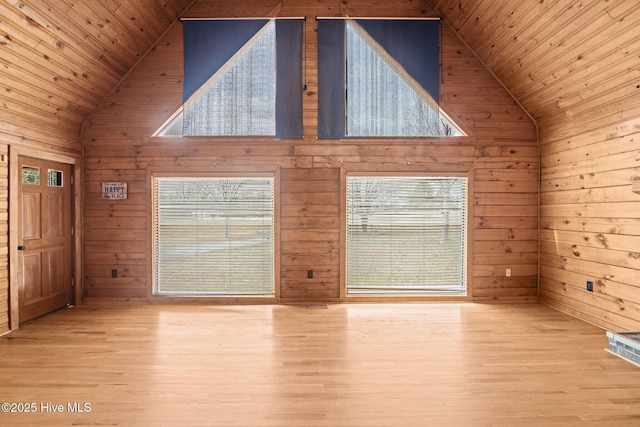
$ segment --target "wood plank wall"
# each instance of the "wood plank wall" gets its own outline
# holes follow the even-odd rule
[[[536,119],[540,128],[541,158],[541,257],[540,301],[605,328],[616,330],[640,330],[640,217],[638,213],[640,194],[633,191],[632,179],[640,175],[638,163],[640,148],[640,73],[638,52],[640,48],[640,3],[623,0],[585,2],[578,0],[551,2],[499,2],[484,0],[432,0],[444,16]],[[587,280],[594,283],[594,293],[586,291]]]
[[[610,330],[640,331],[640,192],[633,191],[632,179],[640,176],[640,74],[639,59],[640,39],[637,29],[640,24],[640,3],[617,1],[594,4],[587,11],[590,21],[600,23],[599,37],[584,39],[590,28],[571,26],[565,36],[569,46],[563,54],[571,60],[563,72],[569,80],[548,85],[536,96],[548,96],[542,106],[546,112],[539,122],[541,127],[541,228],[541,299],[544,303]],[[561,85],[574,96],[555,99],[547,95]],[[586,281],[593,281],[593,293],[586,291]],[[542,85],[536,81],[534,91]]]
[[[541,298],[544,303],[611,330],[640,330],[640,217],[638,213],[640,193],[633,190],[633,179],[640,176],[640,95],[640,91],[634,85],[621,85],[602,97],[572,107],[570,115],[561,115],[544,119],[542,169]],[[586,281],[593,281],[594,293],[586,291]]]
[[[235,1],[197,1],[185,17],[305,16],[305,70],[307,89],[304,95],[304,139],[294,140],[195,138],[156,138],[149,136],[180,106],[182,89],[182,27],[177,23],[97,111],[90,117],[83,129],[85,191],[84,204],[84,294],[87,300],[148,299],[151,282],[150,210],[149,177],[152,172],[204,172],[280,170],[280,301],[336,301],[340,295],[340,206],[341,170],[468,171],[471,185],[470,256],[470,285],[474,300],[535,300],[537,293],[539,151],[534,123],[448,27],[442,29],[442,54],[443,68],[441,98],[445,109],[471,136],[450,138],[325,141],[316,139],[317,107],[317,16],[384,16],[429,17],[438,15],[423,3],[409,0],[349,0],[255,1],[250,8]],[[103,181],[127,181],[130,195],[126,201],[102,201],[99,188]],[[313,280],[305,278],[308,268],[318,272]],[[506,268],[512,268],[513,277],[504,277]],[[120,272],[117,278],[110,277],[112,268]]]
[[[2,88],[0,92],[0,155],[4,155],[5,160],[0,162],[0,334],[9,330],[10,325],[9,286],[9,171],[8,154],[11,147],[26,147],[35,152],[59,153],[80,159],[81,153],[80,138],[78,130],[82,119],[73,109],[66,108],[77,100],[75,94],[67,92],[64,87],[65,83],[54,78],[44,70],[38,69],[37,64],[44,54],[32,48],[38,45],[38,41],[46,39],[46,33],[40,17],[3,2],[0,5],[0,31],[3,35],[0,45],[2,49],[0,60],[0,80]],[[33,16],[30,22],[25,16]],[[25,21],[32,24],[25,26]]]
[[[544,132],[546,153],[543,159],[542,200],[542,212],[541,299],[547,304],[607,328],[615,330],[638,330],[640,326],[640,293],[637,273],[640,268],[638,205],[640,195],[632,191],[632,179],[640,174],[637,164],[639,151],[640,123],[637,118],[619,119],[629,111],[635,111],[636,118],[640,113],[640,105],[627,105],[620,110],[588,119],[582,123],[582,129],[567,137],[566,129],[577,125],[572,121],[556,125]],[[593,281],[594,293],[586,292],[586,281]]]
[[[133,65],[141,58],[151,45],[191,0],[164,0],[155,4],[133,0],[121,0],[114,2],[51,0],[7,0],[0,3],[0,155],[18,149],[36,156],[62,156],[66,159],[80,159],[82,155],[80,136],[81,124]],[[9,279],[8,198],[9,164],[3,160],[0,164],[0,334],[9,329]]]
[[[542,181],[541,301],[606,328],[637,331],[640,296],[635,278],[640,267],[637,245],[640,221],[634,211],[638,195],[631,191],[631,181],[638,173],[638,110],[637,26],[640,22],[640,5],[625,0],[504,3],[493,0],[365,1],[312,0],[292,1],[264,0],[246,5],[231,1],[195,1],[188,16],[307,16],[305,53],[307,85],[304,108],[305,138],[299,141],[159,140],[149,136],[181,102],[181,32],[175,27],[103,104],[86,125],[82,140],[77,133],[81,123],[147,50],[171,21],[192,0],[167,0],[154,5],[128,0],[109,3],[62,0],[10,0],[0,4],[2,47],[0,74],[0,155],[16,147],[79,158],[85,145],[88,182],[84,206],[84,294],[90,298],[149,298],[149,217],[148,172],[165,168],[200,171],[267,169],[280,168],[282,212],[281,220],[280,289],[283,300],[337,299],[340,275],[339,216],[340,165],[356,168],[406,168],[406,160],[421,170],[469,170],[473,186],[471,234],[471,283],[475,299],[529,299],[535,296],[537,252],[537,190],[539,160],[532,123],[448,27],[444,26],[442,99],[448,112],[468,130],[470,138],[448,140],[316,141],[316,45],[314,16],[435,16],[442,12],[446,19],[538,121],[541,129]],[[8,327],[7,297],[8,293],[8,166],[0,163],[0,227],[5,242],[0,251],[0,334]],[[130,200],[119,204],[103,202],[98,195],[101,181],[124,180],[130,184]],[[316,276],[311,282],[302,276],[310,264],[315,266]],[[586,280],[594,281],[595,293],[586,293]],[[112,267],[123,273],[116,279],[109,277]],[[515,277],[504,278],[504,268],[512,268]]]

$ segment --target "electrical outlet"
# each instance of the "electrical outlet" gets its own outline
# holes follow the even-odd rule
[[[308,270],[307,273],[307,277],[308,279],[312,279],[313,277],[313,270]]]
[[[113,278],[117,278],[118,276],[118,274],[117,269],[112,269],[111,272],[111,277]]]
[[[506,268],[505,272],[505,276],[507,277],[511,277],[512,273],[511,269],[510,268]]]
[[[587,281],[586,284],[586,290],[590,292],[593,292],[593,282],[591,281]]]

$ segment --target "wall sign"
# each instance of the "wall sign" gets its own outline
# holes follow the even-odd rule
[[[127,199],[127,182],[102,182],[102,198],[109,200],[122,200]]]

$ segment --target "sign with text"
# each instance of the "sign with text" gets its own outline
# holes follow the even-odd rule
[[[109,200],[122,200],[127,199],[127,182],[102,182],[102,198]]]

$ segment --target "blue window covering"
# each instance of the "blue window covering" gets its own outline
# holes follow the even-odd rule
[[[276,28],[275,21],[268,21],[261,30],[183,104],[183,136],[272,136],[276,134]]]
[[[183,21],[184,47],[184,68],[183,103],[226,63],[229,59],[253,37],[269,20],[189,20]]]
[[[293,20],[276,20],[276,136],[280,138],[299,138],[303,136],[302,103],[302,97],[303,77],[302,73],[303,31],[303,20],[297,19]]]
[[[346,133],[345,112],[346,82],[345,75],[346,71],[345,56],[345,20],[323,20],[318,20],[318,138],[343,138]]]
[[[183,20],[184,47],[184,67],[183,102],[185,102],[242,48],[269,20],[259,19],[241,20]],[[302,121],[302,55],[303,19],[276,20],[276,129],[275,136],[282,138],[298,138],[303,136]]]
[[[440,74],[439,51],[439,20],[401,20],[359,19],[354,21],[363,28],[407,73],[414,80],[426,91],[437,104],[439,100]],[[345,128],[346,80],[346,35],[344,19],[320,19],[318,23],[318,92],[319,101],[318,112],[318,138],[344,138],[347,133]]]
[[[440,69],[439,58],[439,21],[429,20],[360,20],[355,21],[364,29],[404,68],[411,77],[415,80],[427,91],[434,101],[439,102]]]

